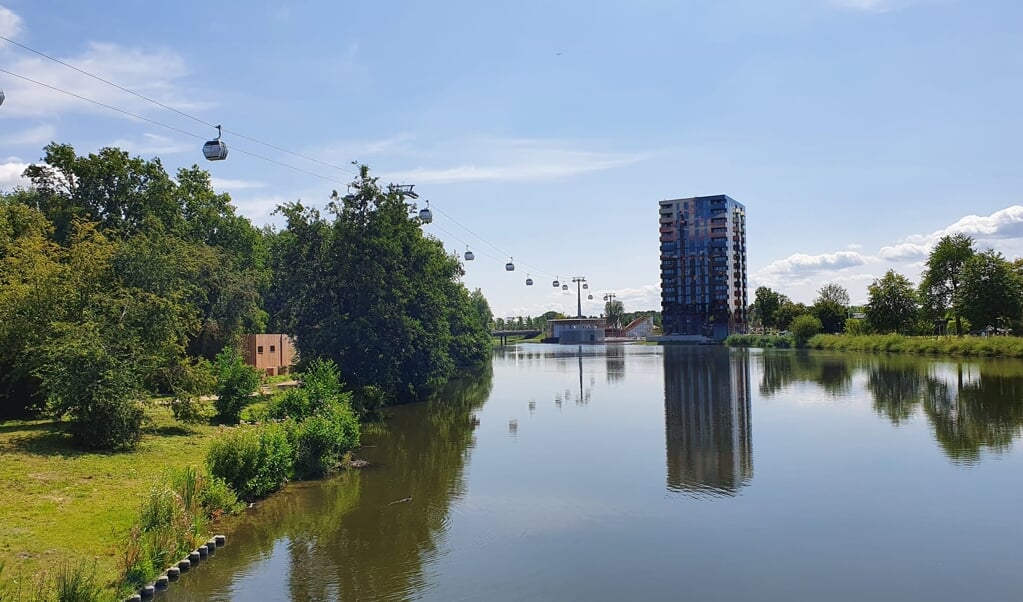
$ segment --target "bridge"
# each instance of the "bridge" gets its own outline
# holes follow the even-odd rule
[[[525,338],[533,338],[539,335],[542,331],[533,329],[535,330],[500,330],[492,331],[492,336],[495,337],[500,338],[502,346],[507,344],[507,338],[515,336]]]

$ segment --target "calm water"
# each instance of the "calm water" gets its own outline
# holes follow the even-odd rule
[[[385,433],[366,436],[361,455],[374,465],[325,482],[301,484],[247,512],[229,536],[229,545],[160,597],[165,600],[776,600],[1023,601],[1023,457],[1018,440],[1023,422],[1023,362],[930,360],[915,358],[648,346],[562,347],[533,345],[497,351],[490,371],[452,385],[441,400],[396,409]]]

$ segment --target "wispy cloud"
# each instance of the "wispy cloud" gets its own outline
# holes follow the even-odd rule
[[[15,13],[4,6],[0,5],[0,34],[7,38],[16,39],[22,30],[22,19]],[[5,43],[3,46],[7,46]]]
[[[194,110],[206,107],[201,103],[183,103],[180,99],[193,97],[183,92],[180,80],[190,73],[183,58],[172,50],[149,51],[107,43],[91,43],[82,53],[73,56],[57,57],[65,62],[166,104],[184,110]],[[4,66],[11,72],[96,101],[136,113],[155,111],[155,105],[58,64],[39,57],[32,56],[20,58]],[[9,78],[10,82],[5,85],[8,99],[3,108],[5,114],[12,116],[53,116],[68,112],[100,112],[113,115],[111,111],[58,91],[17,78]]]
[[[893,9],[891,0],[830,0],[830,4],[844,8],[870,12],[882,12]]]
[[[526,181],[547,180],[618,168],[634,164],[653,157],[648,153],[614,153],[583,149],[576,143],[552,140],[490,138],[453,141],[452,147],[433,155],[463,157],[453,166],[422,166],[381,174],[382,179],[436,184],[481,181]]]
[[[141,140],[136,139],[122,138],[113,141],[110,145],[126,151],[131,154],[148,155],[167,155],[191,151],[197,153],[202,146],[192,142],[187,142],[166,136],[150,133],[144,133]]]
[[[908,236],[894,245],[881,247],[878,254],[884,260],[901,262],[912,261],[919,261],[927,257],[934,246],[944,236],[961,233],[971,236],[982,246],[988,246],[995,248],[1004,246],[1000,242],[1023,237],[1023,206],[1014,205],[985,216],[971,215],[964,216],[948,227],[926,234],[916,234]]]
[[[41,146],[53,140],[56,134],[56,128],[51,124],[43,124],[29,129],[11,133],[0,137],[0,144],[13,146],[20,145],[26,145]]]
[[[30,183],[27,179],[22,177],[22,173],[30,164],[19,161],[14,157],[0,164],[0,189],[9,189],[19,185],[26,186]]]

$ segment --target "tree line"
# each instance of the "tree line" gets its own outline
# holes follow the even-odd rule
[[[346,195],[333,194],[324,213],[295,201],[277,208],[287,223],[283,228],[257,227],[237,212],[228,195],[214,191],[208,172],[194,166],[168,174],[157,157],[148,161],[111,147],[81,157],[70,144],[48,144],[42,162],[25,169],[30,186],[0,193],[0,417],[41,414],[68,418],[76,442],[90,448],[130,447],[139,440],[146,402],[155,392],[171,396],[176,417],[205,420],[199,397],[215,389],[214,360],[223,349],[236,347],[242,334],[280,330],[293,335],[302,360],[330,359],[340,366],[347,390],[390,400],[421,398],[461,367],[477,364],[488,358],[491,313],[485,297],[461,284],[462,267],[456,256],[445,252],[440,241],[423,234],[414,206],[407,205],[399,192],[381,186],[364,165]]]
[[[929,254],[919,283],[915,286],[909,278],[891,269],[868,285],[868,301],[862,308],[850,306],[848,292],[842,286],[832,283],[821,286],[812,306],[792,302],[788,297],[765,286],[758,287],[750,309],[751,322],[768,330],[782,331],[791,329],[796,336],[808,338],[817,332],[858,334],[871,333],[895,333],[911,335],[986,333],[1019,333],[1023,320],[1023,259],[1009,260],[994,250],[977,251],[973,238],[960,232],[942,237]]]

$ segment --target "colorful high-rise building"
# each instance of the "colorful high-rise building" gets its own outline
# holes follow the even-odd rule
[[[661,281],[663,333],[667,335],[682,335],[701,336],[721,341],[730,334],[747,332],[747,288],[746,225],[744,205],[725,195],[715,195],[660,201],[660,235]]]

